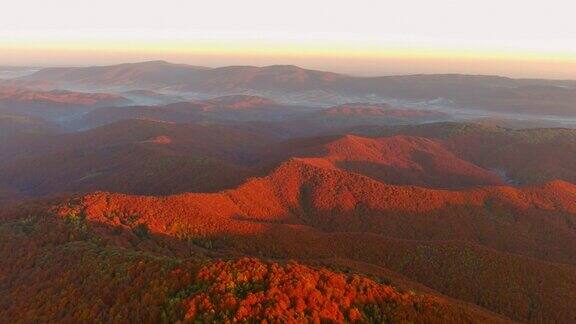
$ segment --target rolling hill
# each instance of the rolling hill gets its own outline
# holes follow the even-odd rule
[[[292,157],[304,157],[313,158],[316,163],[365,175],[389,184],[412,185],[441,188],[457,188],[488,185],[500,185],[504,184],[499,174],[482,168],[456,156],[439,141],[421,137],[405,136],[400,135],[388,137],[369,138],[352,135],[334,135],[290,140],[283,143],[266,152],[264,158],[267,164],[274,165]]]
[[[329,144],[324,148],[329,152],[323,158],[344,169],[369,176],[390,184],[406,184],[437,187],[464,187],[472,185],[497,185],[502,184],[501,179],[495,174],[481,168],[466,161],[459,159],[447,150],[439,143],[424,138],[399,136],[395,137],[371,139],[348,135],[339,140]]]
[[[0,85],[0,113],[4,114],[25,116],[56,120],[60,120],[83,114],[92,109],[99,107],[115,105],[125,105],[130,101],[116,94],[78,92],[58,90],[45,91],[13,86]]]
[[[310,110],[306,107],[283,105],[262,97],[242,95],[232,95],[200,101],[174,103],[163,106],[140,106],[118,107],[107,107],[96,109],[82,116],[70,124],[75,128],[91,128],[126,119],[145,119],[177,123],[234,123],[254,121],[270,122],[293,118],[294,116],[303,115]]]
[[[101,190],[146,194],[164,194],[188,191],[213,191],[238,185],[249,176],[262,174],[270,171],[284,161],[293,157],[314,158],[318,163],[364,175],[389,184],[412,185],[433,188],[457,189],[491,185],[540,185],[553,180],[576,181],[572,151],[576,137],[571,131],[558,129],[517,131],[471,124],[425,124],[416,126],[373,127],[365,126],[351,131],[371,136],[339,135],[289,139],[296,133],[287,123],[251,123],[203,124],[171,123],[140,119],[126,120],[78,133],[56,134],[29,134],[0,142],[0,183],[17,191],[34,195],[44,195],[62,192]],[[334,132],[345,132],[345,128],[336,128]],[[234,108],[229,110],[245,112],[246,108],[238,109]],[[219,176],[213,170],[222,170]],[[204,107],[210,112],[213,106]]]
[[[448,296],[478,305],[516,320],[538,322],[544,319],[567,322],[575,317],[572,295],[576,285],[575,278],[576,233],[573,226],[576,213],[576,186],[562,182],[554,182],[544,186],[523,188],[489,187],[459,191],[438,190],[384,184],[361,175],[333,168],[313,158],[289,160],[266,177],[252,179],[236,189],[210,194],[187,194],[165,197],[148,197],[98,193],[59,205],[57,213],[66,219],[85,222],[91,232],[99,234],[107,244],[184,256],[198,249],[226,255],[244,254],[281,259],[314,260],[344,258],[353,269],[355,262],[362,262],[387,269]],[[138,235],[149,238],[139,243]]]
[[[295,137],[311,136],[327,134],[342,133],[355,126],[366,126],[377,125],[381,126],[390,125],[417,124],[422,123],[453,120],[449,114],[436,111],[419,109],[405,108],[399,108],[384,104],[369,104],[357,103],[355,104],[346,104],[309,112],[281,122],[278,126],[290,132]]]
[[[548,181],[561,180],[576,182],[576,157],[573,153],[576,148],[576,132],[571,129],[537,129],[515,130],[486,125],[455,123],[436,123],[421,125],[384,128],[378,127],[363,127],[352,130],[353,133],[377,137],[401,134],[424,137],[441,140],[447,148],[461,158],[501,174],[512,184],[541,184]]]
[[[70,128],[81,129],[91,128],[126,119],[146,119],[179,123],[194,122],[223,123],[259,123],[264,127],[278,130],[288,137],[301,137],[343,132],[354,126],[411,124],[453,120],[449,114],[436,111],[406,108],[395,108],[387,105],[361,104],[350,104],[326,108],[284,105],[263,97],[243,95],[232,95],[199,101],[174,103],[162,106],[140,106],[106,107],[96,109],[80,117],[68,124]]]

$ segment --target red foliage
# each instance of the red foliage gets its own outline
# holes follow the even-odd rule
[[[192,321],[252,322],[257,321],[278,323],[323,322],[435,322],[468,322],[479,321],[479,318],[473,318],[462,309],[439,298],[400,292],[390,286],[379,284],[369,279],[357,275],[349,276],[332,272],[325,269],[314,269],[295,263],[290,263],[284,266],[274,263],[266,264],[254,259],[245,258],[235,261],[219,261],[204,267],[197,273],[194,295],[184,302],[187,308],[185,319]]]

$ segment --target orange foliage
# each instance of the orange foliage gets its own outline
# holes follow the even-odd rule
[[[357,322],[407,321],[428,322],[499,322],[504,320],[465,304],[456,303],[441,297],[401,292],[390,286],[380,284],[359,275],[348,276],[323,269],[314,269],[293,262],[284,266],[246,258],[233,261],[204,261],[203,266],[199,266],[200,260],[184,260],[110,245],[82,219],[82,215],[71,214],[65,218],[55,217],[40,207],[20,211],[28,217],[17,217],[13,214],[0,216],[0,276],[3,292],[0,296],[0,318],[8,322],[124,322],[163,323],[194,320],[228,322],[235,319],[240,321],[295,322],[310,321]]]
[[[57,217],[51,214],[52,207],[40,208],[47,216],[39,223],[25,215],[10,215],[0,227],[3,259],[0,266],[10,292],[0,305],[11,305],[5,312],[10,319],[26,308],[26,320],[81,320],[87,318],[110,321],[128,317],[144,320],[202,320],[206,321],[263,320],[274,322],[317,321],[393,321],[454,322],[502,320],[480,309],[470,310],[465,303],[455,308],[448,299],[434,295],[436,291],[475,304],[517,320],[531,322],[571,322],[575,318],[576,262],[576,185],[558,180],[532,187],[492,186],[461,190],[444,190],[395,185],[374,180],[393,182],[396,175],[408,183],[428,184],[443,183],[450,187],[492,181],[492,174],[465,160],[488,165],[476,155],[466,160],[459,158],[470,151],[450,152],[446,147],[463,147],[478,140],[474,135],[445,135],[443,141],[406,136],[372,139],[350,136],[305,146],[303,158],[291,158],[262,178],[253,178],[234,189],[208,194],[183,194],[165,197],[145,197],[101,192],[56,204]],[[249,259],[208,263],[198,272],[196,263],[181,262],[186,257],[201,258],[205,255],[229,256],[248,255],[310,262],[340,257],[345,265],[363,263],[403,275],[406,280],[425,284],[434,296],[415,295],[357,276],[348,276],[292,263],[286,266]],[[151,145],[153,152],[173,149],[183,137],[162,128],[137,141],[136,147]],[[217,149],[197,143],[196,150],[235,159],[235,152],[224,138]],[[82,302],[65,315],[54,310],[75,300]],[[95,280],[93,285],[81,284],[86,276]],[[213,130],[199,127],[200,134],[211,134]],[[126,311],[110,305],[118,300]],[[92,295],[97,295],[96,305],[90,305]],[[39,272],[36,263],[49,270]],[[458,182],[461,176],[470,182]]]
[[[406,186],[394,186],[306,159],[291,159],[265,177],[253,179],[236,189],[213,194],[188,194],[165,197],[146,197],[99,193],[84,197],[78,205],[92,222],[130,228],[145,223],[153,235],[166,235],[209,249],[229,249],[243,254],[304,260],[312,258],[338,257],[352,259],[390,268],[450,296],[472,302],[519,320],[550,318],[565,319],[573,315],[567,297],[576,283],[565,279],[576,272],[573,267],[548,263],[524,257],[528,256],[556,262],[574,262],[576,238],[570,227],[576,213],[576,188],[567,182],[555,182],[539,187],[517,188],[500,186],[456,191],[436,190]],[[563,278],[562,289],[555,288],[559,278]],[[538,291],[538,297],[531,297],[531,291]],[[525,287],[519,295],[516,286]],[[525,256],[509,255],[505,253],[517,253]],[[502,275],[510,270],[514,275]],[[548,283],[540,287],[540,280]],[[482,279],[480,286],[474,281]],[[110,240],[119,241],[119,236]]]

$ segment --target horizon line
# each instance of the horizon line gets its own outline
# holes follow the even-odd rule
[[[416,76],[461,76],[484,77],[495,77],[520,80],[539,80],[562,81],[576,81],[576,78],[559,78],[537,77],[516,77],[504,74],[476,73],[466,73],[448,72],[428,73],[424,72],[374,75],[366,75],[336,72],[328,69],[320,69],[297,64],[266,64],[262,65],[240,64],[220,65],[214,66],[175,62],[163,59],[153,59],[149,60],[144,60],[124,61],[117,63],[94,63],[70,65],[32,65],[4,64],[0,62],[0,68],[17,68],[26,69],[24,68],[43,70],[53,68],[80,68],[103,67],[109,67],[130,64],[164,63],[171,65],[185,65],[183,66],[211,69],[219,69],[237,67],[261,68],[284,67],[293,67],[304,70],[327,73],[332,73],[350,77],[363,78],[393,77]]]

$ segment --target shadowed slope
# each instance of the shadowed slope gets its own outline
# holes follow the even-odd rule
[[[353,133],[380,137],[400,134],[438,139],[442,141],[444,145],[458,156],[485,168],[492,169],[506,177],[510,183],[521,184],[541,184],[547,181],[562,180],[576,183],[576,131],[571,129],[540,129],[512,130],[491,126],[472,124],[446,123],[420,125],[385,128],[375,127],[368,127],[354,130]]]
[[[194,124],[175,124],[130,120],[80,133],[25,138],[1,144],[0,183],[29,195],[42,195],[66,192],[82,192],[98,190],[112,190],[122,192],[146,194],[164,194],[188,191],[213,191],[237,185],[252,173],[245,165],[261,147],[275,140],[266,135],[227,126],[206,126]]]
[[[448,150],[440,141],[420,137],[406,136],[398,136],[375,138],[368,138],[351,135],[298,139],[286,142],[267,153],[268,158],[280,161],[294,156],[324,159],[327,163],[339,168],[365,175],[390,184],[414,185],[441,188],[457,188],[486,185],[502,185],[503,181],[498,174],[481,168],[465,160],[461,159]]]
[[[8,137],[17,136],[24,136],[37,134],[48,135],[60,133],[62,130],[59,126],[41,119],[32,117],[22,116],[0,115],[0,139],[4,139]]]
[[[407,184],[444,188],[503,184],[498,176],[471,163],[460,159],[444,148],[442,144],[425,138],[399,136],[387,138],[371,139],[348,135],[343,138],[325,146],[328,152],[324,158],[338,166],[351,171],[366,175],[390,184]]]
[[[92,111],[71,123],[76,128],[90,128],[104,125],[126,119],[146,119],[177,123],[198,122],[211,123],[234,123],[250,121],[279,121],[299,115],[304,115],[307,111],[306,107],[293,106],[280,104],[265,98],[254,96],[235,95],[231,96],[218,97],[210,100],[174,103],[164,106],[141,106],[119,107],[104,107]]]
[[[357,126],[365,127],[371,125],[391,125],[414,124],[447,120],[451,120],[450,115],[441,112],[430,110],[422,110],[410,108],[400,108],[394,107],[384,104],[368,104],[358,103],[341,105],[319,110],[311,111],[306,113],[278,123],[278,127],[284,128],[297,136],[314,136],[326,134],[340,134],[352,127]]]

